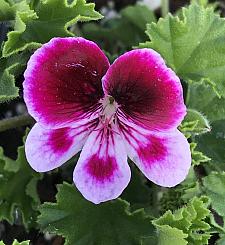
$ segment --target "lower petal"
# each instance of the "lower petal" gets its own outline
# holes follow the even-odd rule
[[[123,136],[126,143],[126,147],[130,158],[139,168],[147,178],[156,184],[162,186],[167,187],[171,187],[175,186],[183,181],[187,175],[191,164],[191,156],[190,147],[185,136],[176,129],[176,130],[165,133],[157,133],[148,131],[137,127],[133,128],[129,126],[127,129],[123,128],[122,131]]]
[[[81,153],[80,158],[75,168],[73,177],[75,185],[85,198],[92,202],[96,204],[117,198],[127,186],[130,180],[131,173],[127,161],[127,156],[124,144],[120,135],[115,132],[111,131],[105,133],[104,130],[99,130],[97,131],[93,131],[88,138]]]
[[[35,171],[40,172],[44,172],[49,171],[56,168],[60,166],[80,151],[86,140],[88,136],[89,132],[86,127],[72,128],[64,128],[52,130],[42,128],[39,124],[35,124],[28,135],[25,144],[25,150],[27,159],[30,165]]]

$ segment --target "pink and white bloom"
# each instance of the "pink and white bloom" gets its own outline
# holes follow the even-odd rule
[[[128,156],[148,179],[159,185],[167,187],[175,186],[185,179],[191,164],[191,157],[189,145],[185,137],[176,129],[186,115],[186,108],[183,101],[182,87],[179,79],[171,69],[166,66],[164,61],[158,53],[151,49],[139,49],[128,52],[121,56],[110,66],[108,59],[96,44],[82,38],[54,38],[35,52],[30,59],[24,75],[24,97],[29,113],[36,119],[37,123],[31,130],[26,141],[25,148],[27,159],[32,168],[39,172],[45,172],[59,167],[82,149],[81,153],[73,174],[74,183],[83,196],[94,203],[98,203],[117,198],[130,182],[131,173],[127,160]]]

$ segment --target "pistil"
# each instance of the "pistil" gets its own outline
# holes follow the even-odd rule
[[[101,98],[100,102],[102,105],[102,109],[99,117],[102,124],[104,128],[105,129],[107,130],[109,126],[113,123],[115,124],[116,114],[116,112],[119,106],[115,100],[112,96],[106,95],[102,100]]]

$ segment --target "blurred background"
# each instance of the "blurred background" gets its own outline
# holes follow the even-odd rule
[[[96,6],[96,8],[100,10],[103,7],[108,6],[113,4],[115,7],[115,8],[117,11],[123,8],[128,5],[133,5],[137,3],[137,2],[145,4],[149,6],[152,10],[159,8],[161,3],[161,0],[99,0],[93,1],[89,0],[89,2],[95,2]],[[171,8],[175,9],[188,3],[190,1],[184,0],[171,0],[170,2]]]

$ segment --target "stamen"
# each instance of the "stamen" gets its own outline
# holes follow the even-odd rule
[[[112,126],[116,126],[117,122],[116,113],[119,106],[118,105],[114,98],[111,96],[105,96],[104,98],[99,101],[102,105],[102,109],[100,113],[99,114],[99,120],[101,124],[101,129],[103,129],[105,135],[110,129],[110,131],[112,130]]]
[[[113,104],[114,100],[115,101],[113,97],[111,96],[109,96],[109,100],[110,104]]]

